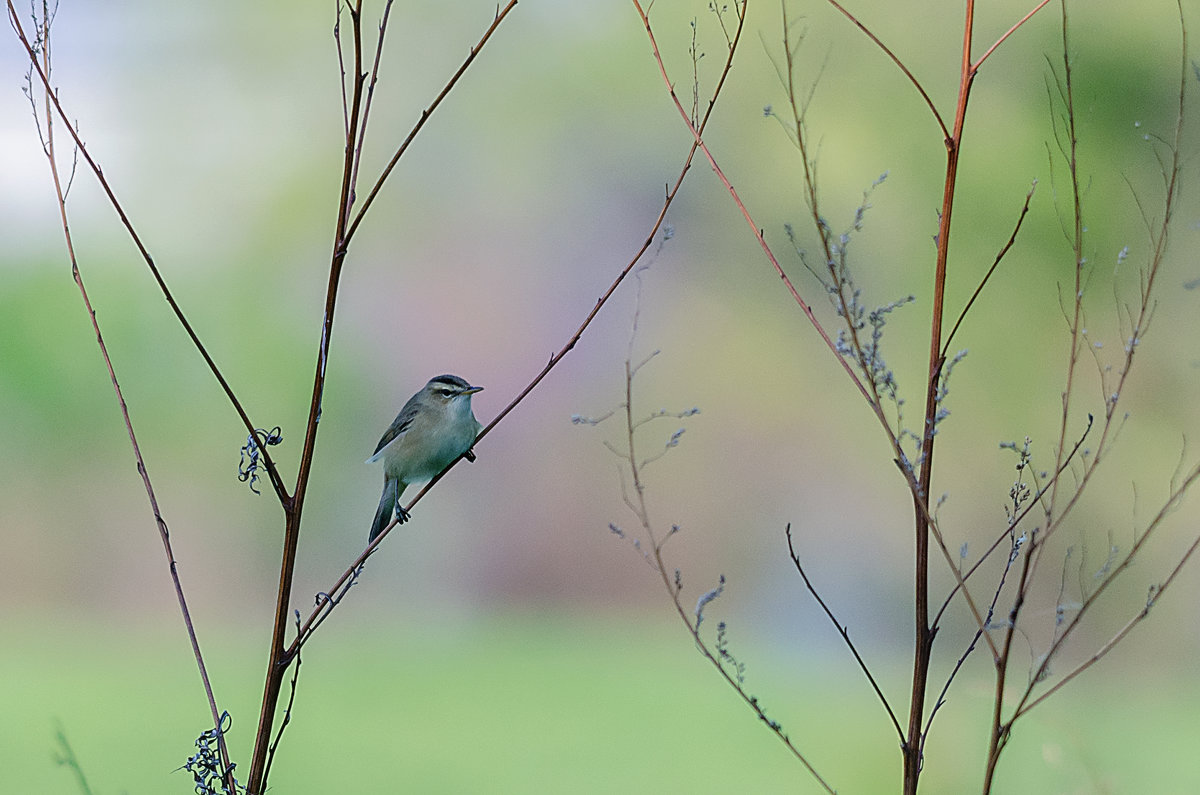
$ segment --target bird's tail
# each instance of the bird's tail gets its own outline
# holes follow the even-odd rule
[[[399,491],[397,479],[385,477],[384,489],[381,498],[372,526],[369,538],[369,543],[373,541],[384,529],[390,522],[398,506]]]

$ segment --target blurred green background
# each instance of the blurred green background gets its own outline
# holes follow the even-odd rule
[[[295,712],[270,779],[276,792],[811,792],[817,787],[695,653],[654,573],[607,526],[633,528],[615,458],[601,443],[620,439],[617,425],[573,426],[572,414],[596,416],[619,406],[636,287],[628,282],[561,366],[435,490],[371,560],[359,584],[306,650]],[[410,150],[356,237],[342,281],[319,442],[303,528],[294,604],[305,610],[361,550],[380,490],[379,471],[362,463],[403,401],[432,375],[452,371],[486,387],[474,407],[486,423],[539,371],[641,244],[690,143],[663,87],[631,4],[523,0]],[[700,407],[680,445],[647,471],[651,512],[660,529],[684,527],[667,548],[690,602],[726,575],[730,585],[707,615],[726,622],[752,691],[841,793],[896,791],[900,760],[884,714],[789,562],[782,528],[790,522],[817,583],[872,665],[898,711],[905,709],[911,632],[911,505],[871,416],[783,290],[715,176],[698,160],[668,220],[675,231],[645,271],[636,353],[662,352],[638,379],[637,413]],[[115,402],[66,261],[50,183],[22,86],[23,56],[11,33],[0,51],[0,435],[0,764],[7,793],[78,792],[68,771],[55,764],[55,730],[62,726],[97,793],[191,791],[182,766],[208,717],[155,531]],[[341,164],[341,112],[331,3],[66,3],[55,22],[55,85],[196,329],[257,424],[284,428],[276,457],[292,483],[312,378]],[[963,155],[948,304],[960,308],[1008,236],[1032,180],[1040,181],[1023,235],[955,340],[971,352],[956,371],[937,451],[941,522],[950,543],[980,550],[1002,527],[1015,458],[997,443],[1031,436],[1038,467],[1051,464],[1066,344],[1058,290],[1070,290],[1071,259],[1057,216],[1067,186],[1053,150],[1047,62],[1061,63],[1058,9],[1049,6],[990,59],[975,82]],[[160,500],[221,706],[233,713],[232,752],[247,771],[272,615],[281,531],[280,510],[234,477],[244,431],[176,323],[91,177],[78,174],[69,201],[77,252]],[[826,3],[790,5],[804,35],[799,80],[819,83],[808,115],[830,221],[847,228],[867,186],[888,171],[850,253],[868,307],[916,295],[889,323],[884,344],[913,418],[919,413],[943,144],[926,106],[885,57]],[[1017,726],[996,789],[1006,793],[1194,792],[1200,785],[1196,612],[1200,575],[1190,571],[1121,648]],[[1135,198],[1160,215],[1154,136],[1170,136],[1180,68],[1175,6],[1077,8],[1072,39],[1088,205],[1089,329],[1102,363],[1117,362],[1123,342],[1113,295],[1131,301],[1149,247]],[[1123,400],[1131,415],[1103,475],[1048,554],[1088,577],[1158,511],[1186,440],[1198,437],[1197,238],[1200,210],[1194,189],[1180,206],[1154,317]],[[826,319],[831,312],[786,240],[785,222],[811,247],[797,154],[764,106],[782,107],[779,5],[758,1],[707,139],[791,275]],[[395,5],[363,168],[366,185],[492,18],[493,2],[425,2]],[[913,69],[944,114],[952,114],[963,4],[862,2],[849,5]],[[992,692],[988,661],[974,657],[930,734],[924,792],[978,789]],[[1069,671],[1124,624],[1199,531],[1195,500],[1184,502],[1054,670]],[[651,15],[675,85],[690,97],[693,18],[703,98],[723,61],[724,39],[706,3],[658,0]],[[1025,617],[1030,660],[1052,633],[1060,570],[1050,563]],[[969,639],[970,619],[953,609],[938,640],[938,687]],[[976,42],[986,47],[1029,8],[1007,0],[980,6]],[[1074,429],[1104,401],[1094,362],[1085,358]],[[641,439],[649,455],[681,424],[661,419]],[[1197,112],[1191,109],[1186,178],[1195,185]],[[936,563],[936,594],[953,579]],[[1079,599],[1073,572],[1063,601]]]

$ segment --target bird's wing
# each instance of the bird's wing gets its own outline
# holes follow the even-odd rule
[[[380,452],[410,427],[417,413],[417,405],[415,396],[406,403],[382,437],[368,462],[377,460]]]

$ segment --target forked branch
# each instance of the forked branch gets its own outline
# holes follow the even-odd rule
[[[392,2],[386,3],[379,26],[373,66],[369,74],[363,70],[362,0],[348,4],[353,70],[348,103],[346,94],[340,16],[334,30],[340,67],[343,71],[343,111],[346,136],[338,210],[309,411],[294,495],[285,504],[285,527],[274,623],[263,697],[247,788],[250,795],[260,795],[266,788],[266,770],[276,709],[288,666],[298,659],[299,646],[321,621],[309,622],[290,649],[284,647],[302,514],[314,458],[317,431],[322,410],[325,379],[340,278],[351,238],[372,202],[416,134],[462,76],[499,25],[516,4],[514,0],[497,13],[477,44],[421,117],[381,173],[367,199],[353,216],[363,144]],[[331,597],[325,601],[331,607],[337,603]]]

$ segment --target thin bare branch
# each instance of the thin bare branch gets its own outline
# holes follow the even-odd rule
[[[801,296],[766,242],[762,229],[758,226],[703,140],[701,130],[692,124],[689,114],[679,98],[669,77],[646,13],[638,0],[633,0],[647,34],[663,81],[678,111],[700,149],[734,201],[739,211],[749,226],[759,246],[788,290],[791,296],[830,350],[834,353],[843,369],[886,427],[886,418],[852,367],[837,351],[837,347],[814,313],[811,307]]]
[[[1147,600],[1147,604],[1116,633],[1086,660],[1081,663],[1038,696],[1017,709],[1009,723],[1026,714],[1105,656],[1119,643],[1142,621],[1149,615],[1150,610],[1167,589],[1172,584],[1200,546],[1200,536],[1196,536],[1166,579],[1151,588]]]
[[[630,352],[624,363],[624,379],[625,399],[622,405],[624,416],[624,450],[620,455],[628,470],[633,489],[633,498],[624,487],[625,479],[622,471],[622,491],[626,504],[637,518],[648,541],[649,551],[643,549],[639,538],[633,542],[635,546],[659,576],[671,599],[677,613],[701,654],[753,712],[772,732],[825,790],[831,794],[835,792],[793,742],[779,723],[769,718],[759,700],[748,692],[743,683],[743,667],[732,655],[724,644],[724,625],[719,625],[715,650],[704,638],[700,631],[704,608],[722,594],[725,587],[725,577],[721,576],[718,587],[701,595],[690,613],[682,600],[682,578],[678,570],[669,576],[663,554],[664,545],[679,527],[673,526],[670,532],[660,538],[651,521],[645,497],[645,488],[635,438],[638,422],[634,420],[633,397],[633,382],[640,365],[633,365],[631,332]],[[744,5],[739,5],[739,35],[744,19]],[[639,311],[635,311],[634,328]]]
[[[1132,368],[1135,355],[1154,309],[1153,291],[1165,254],[1170,224],[1178,198],[1188,68],[1187,31],[1181,2],[1177,2],[1181,34],[1181,74],[1174,140],[1161,142],[1169,149],[1167,159],[1155,152],[1163,171],[1163,214],[1158,226],[1148,227],[1152,251],[1141,278],[1138,306],[1127,306],[1118,298],[1119,312],[1123,306],[1128,325],[1124,357],[1114,385],[1107,384],[1103,376],[1105,413],[1099,439],[1071,494],[1060,510],[1056,501],[1058,480],[1051,487],[1045,531],[1032,540],[1025,559],[1004,643],[1004,655],[998,660],[991,734],[983,791],[990,791],[999,757],[1005,747],[1015,721],[1105,655],[1143,620],[1164,586],[1152,590],[1145,607],[1095,653],[1035,700],[1033,690],[1048,674],[1050,663],[1104,591],[1129,567],[1167,514],[1200,475],[1200,466],[1181,482],[1172,477],[1172,491],[1162,507],[1120,563],[1111,569],[1096,589],[1084,595],[1080,606],[1065,628],[1059,631],[1031,673],[1030,680],[1007,722],[1003,718],[1005,687],[1012,638],[1045,540],[1059,528],[1082,496],[1124,421],[1116,419],[1116,408]],[[1082,295],[1081,277],[1084,261],[1081,244],[1083,231],[1078,174],[1067,2],[1062,0],[1063,74],[1057,85],[1065,107],[1065,152],[1072,180],[1074,204],[1074,230],[1069,236],[1074,249],[1076,277],[1075,310],[1070,329],[1067,387],[1063,392],[1062,424],[1065,429],[1081,335]],[[1200,544],[1200,538],[1191,545],[1163,585],[1169,585]],[[1060,434],[1058,457],[1063,458],[1063,430]],[[1138,198],[1145,223],[1150,220]]]
[[[920,744],[923,752],[934,719],[941,708],[946,702],[946,697],[953,683],[966,661],[975,650],[981,637],[989,638],[990,625],[1013,563],[1017,558],[1022,542],[1016,537],[1015,530],[1010,533],[1011,548],[1010,553],[994,591],[987,615],[988,626],[976,629],[971,641],[957,661],[947,678],[931,710],[922,733]],[[938,626],[938,619],[932,623],[933,628]]]
[[[954,585],[944,601],[932,624],[936,627],[957,592],[965,587],[965,581],[972,576],[1005,540],[1009,539],[1012,530],[1018,528],[1031,511],[1038,505],[1040,500],[1047,494],[1054,480],[1062,476],[1078,455],[1092,428],[1094,420],[1090,414],[1087,426],[1073,446],[1070,452],[1059,465],[1059,467],[1046,484],[1040,487],[1024,509],[1014,515],[1010,525],[999,533],[988,548],[982,553],[977,561],[964,573],[960,574],[960,581]],[[999,657],[998,649],[993,647],[995,660]]]
[[[1045,6],[1051,1],[1049,0],[1042,0],[1036,6],[1010,28],[977,59],[972,65],[972,70],[977,72],[985,60],[1006,40],[1028,21]]]
[[[493,21],[476,44],[471,48],[467,57],[429,106],[422,111],[419,118],[386,165],[347,229],[342,244],[348,244],[368,210],[402,156],[433,113],[454,87],[473,62],[498,27],[517,4],[518,0],[511,0],[502,8],[498,9]]]
[[[153,277],[160,291],[194,346],[205,362],[249,433],[253,435],[255,427],[229,384],[184,314],[145,245],[138,234],[102,170],[91,154],[60,103],[57,93],[52,87],[34,48],[27,37],[11,0],[6,0],[10,21],[44,90],[48,102],[53,106],[54,114],[60,118],[72,137],[77,151],[89,167]],[[269,452],[263,450],[264,467],[280,502],[285,502],[290,498]]]
[[[1071,64],[1068,20],[1066,2],[1062,0],[1061,7],[1063,78],[1057,81],[1065,110],[1065,123],[1062,133],[1067,137],[1060,145],[1070,177],[1073,225],[1068,234],[1073,249],[1074,269],[1073,314],[1069,322],[1068,354],[1066,380],[1062,396],[1057,453],[1060,461],[1065,454],[1065,442],[1069,418],[1071,396],[1074,390],[1075,375],[1079,354],[1079,340],[1082,322],[1083,274],[1084,259],[1083,250],[1083,235],[1084,229],[1081,186],[1078,171],[1076,117],[1074,105],[1073,76]],[[1051,487],[1047,517],[1048,524],[1054,520],[1053,512],[1057,504],[1058,480]]]
[[[889,57],[916,89],[931,112],[940,128],[944,138],[949,140],[951,133],[929,95],[916,77],[892,50],[856,17],[835,0],[827,0],[827,2],[840,12],[858,28]]]
[[[802,578],[806,587],[838,631],[884,707],[896,730],[901,744],[905,741],[904,730],[886,697],[849,636],[848,628],[839,621],[810,580],[802,564],[793,542],[790,522],[785,530],[790,556],[796,569]]]
[[[264,781],[269,780],[269,773],[284,731],[291,721],[293,708],[297,689],[299,671],[302,664],[302,658],[297,650],[295,657],[290,683],[288,700],[274,738],[269,747],[263,775]],[[295,613],[297,629],[299,629],[299,610]]]
[[[44,131],[42,142],[54,185],[61,226],[73,277],[88,316],[118,404],[137,466],[163,548],[177,601],[213,721],[225,785],[232,792],[236,786],[229,754],[221,726],[221,716],[183,588],[171,542],[168,526],[161,512],[148,470],[143,457],[127,404],[79,267],[68,217],[66,202],[66,189],[60,176],[55,146],[55,110],[61,115],[61,109],[49,86],[49,77],[52,71],[51,44],[52,15],[45,1],[41,9],[40,52],[31,47],[21,27],[11,0],[7,0],[10,19],[42,81],[44,105],[38,131]],[[76,137],[76,152],[83,151]]]
[[[996,256],[994,261],[978,285],[949,332],[942,347],[942,358],[946,357],[956,332],[998,266],[1014,244],[1024,221],[1028,213],[1032,197],[1038,183],[1035,179],[1026,196],[1017,221],[1011,234]]]
[[[387,25],[393,0],[387,0],[378,29],[375,54],[367,87],[366,98],[356,138],[356,142],[353,168],[351,176],[351,185],[357,185],[358,175],[362,157],[362,149],[366,136],[372,103],[379,74],[379,70],[386,33]],[[352,208],[354,199],[352,194],[351,203]]]
[[[1074,616],[1056,636],[1032,676],[1024,694],[1014,710],[1010,724],[1027,711],[1035,703],[1039,703],[1050,693],[1044,693],[1031,703],[1033,689],[1048,675],[1050,663],[1084,619],[1085,615],[1122,573],[1132,566],[1168,515],[1175,511],[1191,488],[1200,478],[1200,466],[1197,466],[1182,480],[1175,485],[1159,510],[1133,544],[1120,562],[1111,568],[1094,590],[1085,595]],[[1145,607],[1113,638],[1072,672],[1068,678],[1072,678],[1099,660],[1140,621],[1145,618],[1152,606],[1176,577],[1200,543],[1200,538],[1192,543],[1164,582],[1152,588]],[[1049,690],[1056,690],[1066,682],[1061,681]]]
[[[338,59],[344,127],[344,139],[350,141],[349,102],[346,87],[346,76],[344,60],[344,54],[341,35],[341,17],[343,6],[343,0],[334,0],[336,8],[335,24],[333,30]]]

